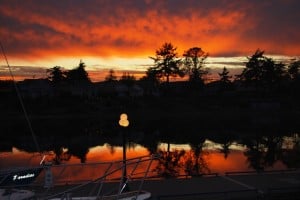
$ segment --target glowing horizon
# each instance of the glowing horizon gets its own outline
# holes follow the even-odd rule
[[[14,79],[19,81],[26,79],[32,79],[47,78],[46,70],[56,66],[60,66],[65,70],[69,70],[77,67],[80,61],[84,62],[86,66],[86,69],[93,83],[94,82],[103,81],[108,74],[112,68],[115,72],[118,79],[119,79],[125,71],[135,76],[137,80],[146,75],[146,71],[148,67],[153,66],[153,60],[147,57],[147,58],[138,57],[136,58],[119,58],[115,57],[105,59],[101,58],[93,57],[85,57],[83,58],[73,59],[63,58],[59,58],[56,60],[51,61],[51,66],[47,64],[47,61],[37,63],[18,61],[18,60],[12,63],[9,63],[13,73]],[[208,57],[206,61],[204,67],[210,68],[210,77],[216,77],[218,72],[220,72],[225,66],[229,71],[232,76],[233,75],[240,73],[241,69],[245,67],[245,63],[247,60],[247,56],[239,56],[237,57]],[[8,66],[1,63],[0,66],[0,80],[12,80],[11,75],[10,77]],[[267,55],[277,61],[289,61],[295,57],[275,55]],[[181,80],[181,78],[172,78],[172,80]]]

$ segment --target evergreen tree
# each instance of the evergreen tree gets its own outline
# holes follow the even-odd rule
[[[294,81],[300,79],[300,60],[295,60],[289,64],[288,69],[288,73],[291,80]]]
[[[285,78],[286,74],[285,69],[285,65],[282,63],[277,63],[271,58],[269,58],[263,55],[264,53],[265,52],[258,49],[255,53],[255,54],[248,58],[248,62],[246,63],[246,67],[239,76],[240,80],[245,81],[243,82],[247,85],[252,85],[256,87],[258,89],[259,87],[267,89],[274,89],[274,86],[279,87],[281,83],[281,81]]]
[[[149,69],[152,73],[154,73],[156,77],[161,78],[166,78],[166,83],[169,83],[170,79],[170,76],[176,77],[177,76],[183,77],[184,76],[184,72],[182,68],[180,66],[180,62],[181,60],[177,58],[177,51],[176,53],[177,48],[175,47],[170,43],[164,43],[161,48],[159,48],[156,52],[156,56],[155,58],[151,57],[150,58],[154,60],[154,66]]]
[[[105,81],[110,82],[118,80],[117,79],[116,75],[115,77],[115,72],[112,68],[111,70],[110,68],[109,73],[105,78]]]
[[[208,74],[208,69],[204,69],[205,60],[207,59],[208,55],[208,53],[206,53],[199,47],[193,47],[184,52],[183,56],[185,57],[184,61],[185,69],[189,76],[189,81],[194,84],[201,84],[203,87],[204,83],[204,79],[203,77]]]
[[[80,60],[79,66],[67,72],[67,79],[69,82],[73,82],[74,84],[74,82],[89,83],[91,82],[89,77],[88,74],[85,69],[86,65]]]
[[[228,89],[228,88],[231,84],[230,78],[232,78],[232,76],[229,76],[229,72],[227,68],[225,66],[220,74],[219,72],[218,74],[220,77],[220,84],[221,90],[223,90]]]
[[[66,79],[66,72],[64,72],[60,66],[55,66],[55,67],[48,69],[47,68],[48,78],[47,76],[48,80],[50,80],[53,84],[57,84],[60,83]]]
[[[134,75],[130,75],[130,73],[128,72],[124,72],[121,78],[120,77],[120,81],[127,85],[133,85],[136,80],[135,76]]]

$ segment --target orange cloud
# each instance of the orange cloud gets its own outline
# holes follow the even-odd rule
[[[86,1],[76,0],[69,2],[44,2],[30,1],[16,4],[16,2],[3,0],[0,9],[0,18],[2,23],[0,33],[5,49],[11,60],[17,59],[37,63],[44,61],[49,63],[49,67],[53,66],[52,61],[58,58],[80,58],[84,57],[107,58],[111,57],[130,58],[154,56],[156,50],[165,42],[170,42],[178,47],[179,56],[190,47],[199,46],[205,51],[209,52],[211,56],[249,56],[258,48],[262,49],[271,54],[279,54],[294,56],[299,56],[300,48],[300,40],[297,35],[299,27],[295,19],[300,17],[299,12],[295,9],[300,3],[296,0],[285,1],[275,0],[271,3],[262,3],[258,0],[248,1],[231,1],[230,3],[221,1],[197,1],[193,0],[159,1],[113,1]]]

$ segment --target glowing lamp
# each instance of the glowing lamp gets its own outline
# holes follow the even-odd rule
[[[120,115],[119,125],[123,127],[128,127],[129,126],[129,122],[127,114],[123,113]]]
[[[120,116],[120,120],[127,120],[128,118],[128,117],[126,113],[122,113]]]

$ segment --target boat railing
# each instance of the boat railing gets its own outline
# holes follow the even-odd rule
[[[151,172],[151,167],[154,160],[158,158],[158,155],[146,155],[148,156],[143,156],[126,160],[125,162],[122,160],[118,161],[97,163],[75,164],[53,165],[45,165],[45,180],[44,187],[46,190],[43,195],[43,199],[51,199],[59,197],[63,199],[67,199],[67,196],[71,193],[75,193],[80,190],[85,194],[89,193],[89,196],[103,197],[113,193],[118,199],[118,195],[122,195],[123,192],[127,191],[129,186],[129,182],[135,182],[129,187],[135,187],[130,189],[130,190],[134,189],[139,194],[142,190],[142,188],[144,181]],[[62,184],[62,182],[52,181],[57,179],[65,173],[69,171],[70,172],[68,168],[79,167],[85,168],[88,172],[90,167],[95,168],[101,166],[102,175],[87,181],[81,182],[80,184],[76,184],[76,182],[69,181]],[[51,180],[47,180],[47,177],[50,173],[53,179]],[[80,171],[74,171],[70,173],[75,175]],[[110,187],[105,188],[105,184],[109,183]],[[52,174],[56,171],[55,175]],[[66,188],[62,189],[59,188]]]

